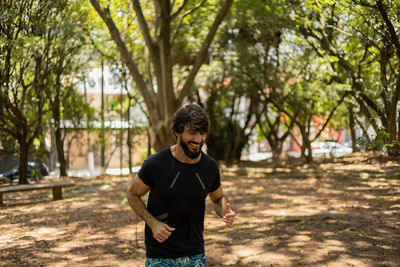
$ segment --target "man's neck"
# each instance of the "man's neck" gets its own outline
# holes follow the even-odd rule
[[[201,158],[202,154],[201,152],[198,157],[196,159],[192,159],[186,155],[182,147],[178,144],[176,144],[170,147],[170,149],[172,154],[178,161],[189,164],[193,164],[199,162]]]

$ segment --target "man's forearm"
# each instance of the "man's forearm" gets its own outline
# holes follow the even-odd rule
[[[218,216],[222,218],[223,216],[223,210],[228,202],[229,202],[226,196],[224,195],[216,201],[214,203],[214,209]]]
[[[128,202],[131,207],[135,213],[151,227],[156,220],[157,222],[157,219],[149,213],[142,199],[138,196],[132,195],[133,194],[128,194],[127,196]]]

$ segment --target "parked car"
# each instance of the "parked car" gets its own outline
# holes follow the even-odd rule
[[[19,166],[16,166],[10,170],[1,174],[0,173],[0,177],[4,177],[6,178],[5,182],[7,183],[11,183],[15,180],[19,180]],[[27,172],[28,178],[32,180],[36,180],[39,176],[35,173],[38,169],[39,162],[28,162],[27,168]],[[42,176],[46,176],[49,175],[49,170],[48,166],[44,163],[42,163],[41,170]]]
[[[351,147],[347,147],[340,144],[335,141],[329,140],[320,143],[318,148],[313,149],[312,151],[313,157],[319,157],[323,156],[328,157],[339,157],[348,154],[352,153],[353,151]]]

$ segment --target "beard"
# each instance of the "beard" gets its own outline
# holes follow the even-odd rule
[[[197,159],[201,152],[201,149],[204,143],[200,144],[200,145],[197,152],[192,152],[189,148],[187,143],[182,140],[180,142],[180,146],[181,146],[186,156],[192,159]],[[193,141],[192,143],[194,143]]]

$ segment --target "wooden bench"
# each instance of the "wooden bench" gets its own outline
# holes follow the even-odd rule
[[[20,185],[12,186],[0,187],[0,205],[4,205],[3,200],[3,194],[6,193],[16,192],[37,190],[46,189],[52,188],[54,200],[58,200],[62,199],[62,188],[65,187],[70,187],[75,185],[75,183],[74,182],[66,181],[62,181],[58,182],[44,183],[38,184],[34,184]]]

